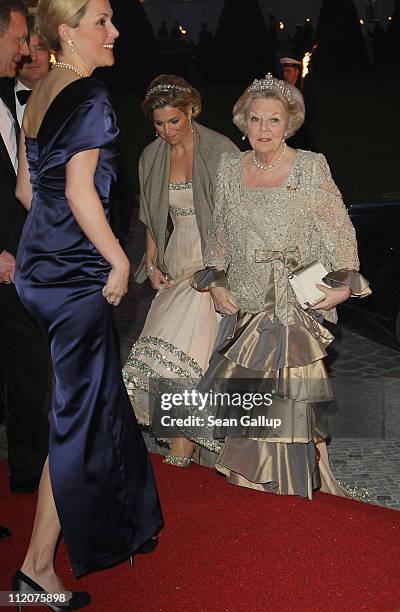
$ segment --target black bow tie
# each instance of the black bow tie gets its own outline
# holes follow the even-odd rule
[[[24,89],[26,90],[20,90],[16,91],[16,95],[18,99],[20,105],[23,106],[27,103],[28,100],[32,90]]]

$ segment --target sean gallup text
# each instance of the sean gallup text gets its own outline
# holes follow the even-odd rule
[[[202,427],[206,426],[211,427],[236,427],[240,426],[249,427],[268,427],[276,429],[280,427],[282,423],[281,419],[277,418],[268,418],[264,415],[259,415],[256,417],[252,417],[248,414],[244,415],[239,418],[234,417],[230,418],[218,418],[212,415],[208,415],[205,419],[204,417],[191,415],[183,418],[175,417],[169,415],[163,415],[160,420],[161,425],[165,427]]]

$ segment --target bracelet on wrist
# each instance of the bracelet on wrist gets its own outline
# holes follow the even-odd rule
[[[151,265],[147,268],[146,266],[145,271],[145,273],[146,277],[150,277],[148,276],[155,270],[159,268],[155,265]]]

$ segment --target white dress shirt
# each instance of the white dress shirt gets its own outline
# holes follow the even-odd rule
[[[17,115],[18,121],[20,128],[22,125],[22,120],[26,105],[21,105],[16,95],[15,94],[16,102],[16,113]],[[30,91],[30,88],[27,87],[21,82],[17,79],[16,82],[14,89],[15,93],[18,91],[22,90],[26,90]]]

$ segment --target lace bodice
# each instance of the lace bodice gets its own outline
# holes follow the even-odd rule
[[[288,280],[289,273],[296,266],[319,260],[328,270],[349,269],[359,270],[355,232],[339,192],[331,176],[327,162],[323,155],[299,150],[291,171],[281,187],[259,188],[246,187],[242,180],[243,153],[223,154],[218,171],[215,209],[205,254],[206,266],[226,270],[230,290],[236,302],[241,308],[253,313],[267,310],[271,318],[275,315],[286,325],[292,323],[297,304]],[[336,322],[336,312],[323,312],[326,319]]]

